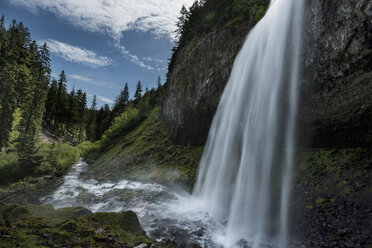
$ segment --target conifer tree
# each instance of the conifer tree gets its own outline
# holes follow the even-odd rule
[[[29,62],[30,74],[29,86],[23,91],[24,95],[21,107],[22,117],[19,127],[19,131],[20,135],[17,141],[17,151],[19,155],[20,165],[26,166],[26,170],[33,171],[34,167],[39,163],[40,158],[36,154],[36,149],[35,145],[38,138],[45,107],[45,101],[46,101],[50,75],[49,58],[49,53],[46,46],[43,46],[41,50],[39,51],[35,41],[30,44],[30,53],[31,53]]]
[[[136,104],[140,99],[142,96],[142,85],[141,81],[138,81],[136,88],[136,91],[134,95],[134,100]]]
[[[58,84],[57,80],[53,79],[48,92],[46,104],[46,109],[45,120],[52,125],[54,125],[55,120],[56,116],[58,97]]]
[[[112,114],[113,114],[113,118],[112,119],[119,116],[120,115],[125,111],[126,107],[129,102],[129,92],[128,83],[126,83],[123,89],[117,97],[115,101],[115,102]]]
[[[62,70],[58,82],[57,99],[56,116],[56,120],[54,124],[54,129],[57,130],[58,128],[62,135],[64,133],[61,125],[65,122],[67,113],[66,109],[67,101],[67,92],[66,83],[67,81],[66,76],[64,70]]]
[[[89,117],[86,130],[88,139],[93,141],[96,140],[96,136],[97,120],[97,116],[96,114],[97,110],[97,106],[96,95],[94,95],[93,98],[91,106],[89,110]]]
[[[111,123],[110,119],[111,113],[110,108],[108,104],[105,104],[103,107],[102,106],[98,112],[97,119],[96,138],[96,139],[100,139],[104,133],[109,127]]]
[[[161,82],[161,78],[162,77],[158,76],[157,83],[157,87],[158,89],[162,86]]]

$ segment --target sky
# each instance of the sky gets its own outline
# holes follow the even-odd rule
[[[32,38],[40,44],[47,42],[51,55],[52,76],[57,79],[62,69],[66,72],[68,90],[81,88],[88,94],[88,106],[92,99],[93,95],[97,95],[97,101],[99,106],[106,104],[112,105],[116,97],[127,81],[132,97],[139,79],[142,83],[143,89],[156,87],[158,75],[164,83],[171,52],[175,39],[175,24],[182,5],[191,6],[194,0],[0,0],[0,15],[4,13],[7,26],[14,18],[18,22],[22,21],[29,30]]]

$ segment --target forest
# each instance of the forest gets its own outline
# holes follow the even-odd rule
[[[158,88],[143,91],[141,82],[138,81],[136,91],[131,99],[127,83],[125,83],[112,108],[107,104],[98,109],[95,94],[91,103],[87,103],[87,94],[80,89],[67,92],[67,74],[62,70],[57,79],[53,78],[50,66],[50,54],[46,43],[39,45],[33,40],[27,28],[23,24],[14,20],[8,28],[5,27],[5,15],[1,17],[0,38],[0,123],[0,145],[1,149],[0,158],[0,184],[4,184],[14,182],[28,176],[38,176],[49,174],[60,176],[66,173],[72,164],[79,156],[79,150],[75,146],[85,141],[95,141],[100,139],[111,125],[120,122],[120,118],[124,112],[138,108],[140,112],[130,115],[132,126],[142,120],[161,98],[161,80],[159,75],[157,81]],[[41,130],[47,131],[52,137],[52,142],[41,142],[40,135]],[[106,136],[114,135],[111,128]]]

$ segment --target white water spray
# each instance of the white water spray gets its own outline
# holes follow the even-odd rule
[[[227,221],[224,243],[228,248],[243,240],[253,247],[265,247],[268,240],[275,241],[274,247],[288,247],[288,210],[295,141],[295,124],[298,101],[297,97],[303,8],[304,4],[303,0],[272,0],[269,9],[264,17],[249,34],[245,43],[236,60],[213,122],[200,166],[198,178],[193,195],[201,201],[207,211],[221,219]]]

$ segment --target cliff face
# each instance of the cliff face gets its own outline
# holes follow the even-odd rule
[[[217,32],[212,32],[183,48],[178,52],[173,69],[169,72],[169,76],[166,85],[165,96],[162,111],[163,119],[168,127],[174,140],[178,143],[184,144],[189,143],[199,145],[204,143],[207,137],[210,125],[217,107],[225,85],[229,77],[234,60],[242,45],[249,28],[243,25],[227,27]]]
[[[306,8],[305,21],[304,60],[303,81],[301,85],[302,100],[303,106],[300,111],[299,118],[306,136],[312,138],[313,145],[350,145],[371,144],[372,138],[372,28],[371,18],[372,14],[372,2],[367,0],[316,0],[318,1],[308,0]]]
[[[299,121],[303,136],[310,137],[314,144],[332,145],[339,144],[359,144],[372,142],[372,110],[371,33],[371,3],[367,0],[307,0],[306,5],[304,33],[303,64],[303,81],[301,85],[302,103],[299,115]],[[162,111],[163,118],[170,131],[173,139],[178,143],[204,144],[207,134],[221,95],[229,77],[234,60],[242,45],[249,30],[248,24],[243,23],[239,25],[227,27],[221,30],[207,34],[180,50],[175,59],[175,65],[169,73]]]

